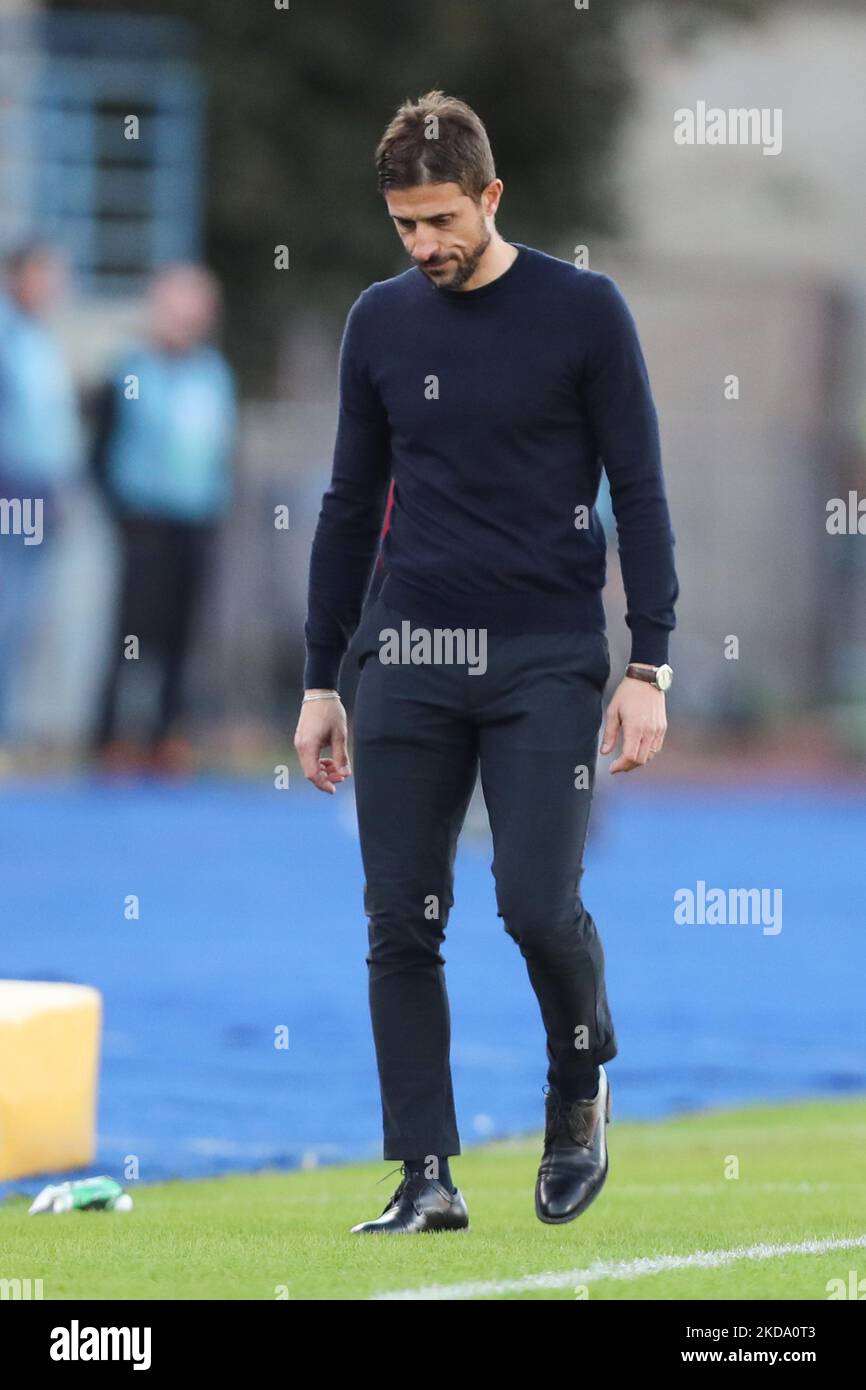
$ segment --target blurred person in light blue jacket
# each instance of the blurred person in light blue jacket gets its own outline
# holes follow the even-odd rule
[[[48,242],[33,239],[6,256],[0,298],[0,742],[9,738],[10,697],[32,633],[37,628],[48,576],[63,518],[64,504],[82,469],[82,442],[76,393],[66,358],[43,320],[66,289],[68,274],[64,256]]]
[[[98,398],[92,460],[95,475],[117,529],[122,555],[122,576],[118,618],[94,741],[96,752],[107,765],[122,768],[147,762],[158,770],[177,771],[189,767],[191,750],[178,729],[183,710],[183,682],[200,600],[220,522],[228,515],[232,492],[232,463],[236,425],[236,396],[233,376],[221,352],[208,340],[218,323],[221,295],[217,280],[204,266],[174,262],[156,272],[148,292],[148,338],[123,354]],[[131,740],[121,716],[127,682],[136,682],[145,667],[156,673],[156,698],[143,735]],[[129,660],[130,636],[138,639],[138,658]]]

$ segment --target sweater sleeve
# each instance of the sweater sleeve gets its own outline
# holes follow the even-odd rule
[[[675,628],[674,607],[680,591],[674,565],[675,538],[671,525],[662,470],[658,423],[646,366],[633,317],[617,284],[606,275],[597,275],[594,345],[586,365],[585,394],[592,428],[610,486],[627,607],[626,621],[631,633],[631,661],[659,666],[667,661],[669,633]]]
[[[306,653],[304,688],[336,688],[340,664],[359,620],[380,537],[390,474],[390,436],[386,412],[369,374],[364,351],[365,291],[350,309],[340,348],[339,383],[339,412],[330,485],[323,498],[311,552],[305,632]]]

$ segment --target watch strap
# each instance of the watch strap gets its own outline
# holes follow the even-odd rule
[[[631,663],[630,662],[625,671],[626,676],[644,681],[651,684],[655,685],[657,672],[659,668],[654,666],[649,668]]]

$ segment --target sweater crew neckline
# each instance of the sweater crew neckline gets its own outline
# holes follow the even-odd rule
[[[447,303],[473,302],[501,291],[515,282],[528,262],[528,249],[523,243],[509,242],[517,251],[517,255],[509,266],[499,276],[472,290],[453,290],[445,286],[438,286],[418,267],[418,271],[431,291]]]

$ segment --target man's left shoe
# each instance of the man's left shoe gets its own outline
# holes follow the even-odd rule
[[[606,1128],[611,1112],[611,1092],[604,1067],[599,1065],[599,1084],[594,1099],[564,1104],[552,1089],[545,1097],[546,1122],[543,1153],[539,1168],[535,1192],[535,1207],[538,1218],[547,1224],[561,1224],[573,1220],[585,1210],[599,1193],[606,1179],[608,1168]]]

